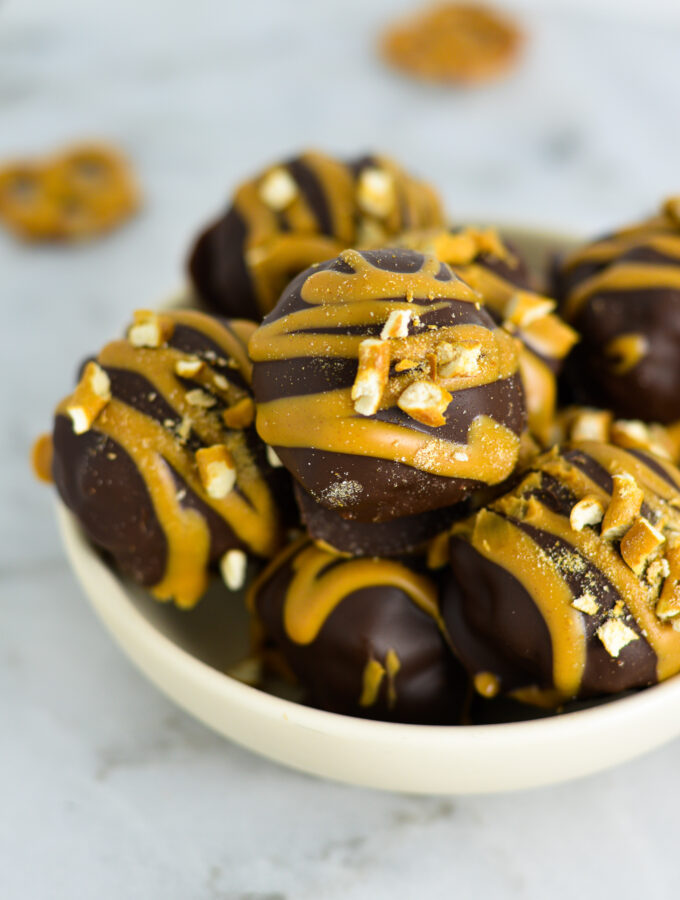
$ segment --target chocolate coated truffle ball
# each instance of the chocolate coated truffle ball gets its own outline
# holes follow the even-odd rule
[[[564,359],[578,339],[577,333],[554,313],[556,302],[533,291],[530,274],[524,261],[515,249],[492,228],[465,227],[461,229],[416,231],[404,234],[396,240],[398,245],[433,254],[451,266],[452,270],[477,291],[486,308],[496,322],[518,337],[521,342],[519,368],[525,393],[530,431],[544,446],[549,444],[557,397],[556,375],[560,372]]]
[[[54,423],[52,474],[60,495],[95,545],[110,554],[121,571],[150,590],[159,600],[174,599],[179,606],[191,607],[205,590],[209,565],[219,562],[228,587],[242,586],[247,555],[270,557],[279,544],[279,518],[273,495],[276,474],[267,463],[265,451],[252,426],[254,407],[250,390],[251,367],[245,345],[255,325],[247,322],[219,320],[191,310],[160,313],[138,312],[126,338],[106,345],[96,358],[86,363],[77,389],[58,406]]]
[[[336,259],[312,267],[295,279],[250,341],[258,432],[315,501],[349,519],[375,523],[452,505],[480,486],[499,483],[515,469],[525,420],[524,397],[518,372],[516,342],[505,330],[497,328],[475,294],[438,259],[408,250],[345,251]]]
[[[490,696],[499,693],[542,705],[558,706],[568,700],[611,694],[652,684],[680,672],[680,634],[674,627],[680,613],[680,472],[671,464],[642,451],[594,442],[578,442],[563,450],[557,448],[539,458],[512,491],[453,528],[450,546],[451,573],[442,597],[442,613],[451,642],[480,692]]]
[[[199,237],[189,260],[190,275],[197,293],[211,308],[230,316],[241,316],[258,320],[271,310],[288,282],[312,263],[332,258],[345,248],[373,242],[383,243],[404,229],[429,227],[442,224],[443,218],[438,196],[429,186],[413,178],[392,161],[382,156],[366,156],[346,163],[317,152],[306,152],[300,156],[270,167],[238,188],[228,211]]]
[[[582,335],[582,342],[572,353],[565,373],[574,402],[611,408],[618,416],[668,423],[680,419],[680,220],[680,197],[666,203],[658,216],[600,239],[569,255],[562,263],[557,279],[562,314]]]
[[[316,541],[341,554],[356,556],[397,556],[422,550],[429,541],[447,530],[453,522],[466,516],[467,507],[465,503],[381,522],[363,522],[345,519],[335,510],[329,509],[314,500],[299,484],[295,482],[294,493],[303,523],[310,537]]]
[[[317,547],[305,538],[283,551],[253,585],[248,598],[267,640],[281,653],[315,705],[331,711],[362,717],[419,723],[451,723],[459,720],[466,678],[441,634],[438,606],[438,588],[431,576],[409,562],[383,559],[345,559]]]

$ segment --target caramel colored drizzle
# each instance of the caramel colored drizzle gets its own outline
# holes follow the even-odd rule
[[[437,196],[428,186],[410,177],[388,158],[376,158],[374,167],[387,177],[393,187],[392,202],[383,215],[374,218],[361,208],[360,190],[351,166],[317,152],[306,152],[299,161],[316,179],[329,221],[323,223],[294,176],[294,166],[282,166],[244,184],[235,192],[234,207],[245,224],[246,238],[244,251],[260,312],[264,315],[273,307],[286,280],[316,262],[331,258],[352,244],[364,245],[372,237],[385,237],[399,233],[408,223],[422,226],[442,224],[442,213]],[[289,186],[290,195],[283,198],[278,208],[267,203],[261,189],[273,171],[281,173]]]
[[[627,291],[669,288],[680,290],[680,267],[672,262],[676,260],[680,265],[680,224],[673,214],[672,204],[667,202],[659,215],[645,222],[621,230],[612,236],[584,247],[569,256],[562,265],[567,273],[583,265],[599,265],[603,268],[576,285],[567,296],[563,312],[570,321],[574,320],[593,295],[614,291]],[[653,251],[666,258],[658,261],[645,262],[620,259],[632,249]]]
[[[362,679],[362,690],[359,700],[359,705],[366,707],[374,705],[378,698],[383,680],[387,674],[387,696],[388,708],[392,709],[396,703],[397,697],[395,682],[396,675],[402,666],[395,650],[391,647],[386,653],[384,665],[374,658],[370,657],[364,668]]]
[[[31,463],[34,474],[37,479],[46,483],[52,483],[52,469],[53,449],[52,438],[50,434],[42,434],[37,438],[32,447],[31,454]]]
[[[106,345],[98,357],[99,365],[141,374],[165,402],[170,405],[205,446],[225,444],[235,461],[237,489],[220,498],[213,498],[204,490],[193,453],[189,452],[173,429],[113,396],[93,423],[92,429],[118,443],[134,462],[148,490],[154,510],[167,541],[167,561],[164,576],[151,590],[159,600],[173,599],[181,607],[192,607],[205,591],[210,547],[210,533],[207,522],[197,510],[182,505],[172,472],[177,473],[197,496],[230,526],[233,531],[254,553],[266,556],[275,550],[277,540],[276,513],[268,487],[253,460],[243,432],[225,430],[218,414],[209,407],[192,404],[188,398],[190,394],[175,376],[175,363],[186,358],[186,353],[167,345],[157,348],[137,348],[123,340]],[[250,364],[242,341],[213,319],[191,311],[167,313],[175,323],[190,326],[210,338],[223,352],[225,361],[233,359],[243,375],[249,378]],[[217,385],[212,368],[204,364],[195,380],[211,390],[207,397],[218,397],[229,404],[245,392],[226,380]],[[65,414],[69,401],[67,397],[56,410]]]
[[[276,399],[257,405],[257,431],[267,444],[280,447],[303,447],[386,459],[446,477],[469,478],[496,483],[509,475],[517,460],[520,439],[507,427],[484,415],[477,416],[470,425],[466,443],[459,444],[400,425],[356,414],[350,387]],[[424,257],[423,267],[416,273],[397,273],[378,269],[356,251],[345,251],[341,256],[355,271],[350,273],[327,269],[311,274],[302,287],[302,298],[309,306],[258,328],[249,344],[250,356],[255,362],[309,357],[357,359],[364,335],[343,334],[343,328],[383,324],[394,310],[411,310],[422,316],[445,307],[449,299],[474,303],[477,295],[456,278],[444,282],[435,278],[442,264],[433,257]],[[438,379],[441,387],[450,393],[512,377],[518,370],[516,341],[505,331],[472,324],[460,324],[428,330],[406,337],[389,339],[392,361],[428,359],[442,342],[478,342],[481,348],[480,362],[475,374]],[[411,367],[390,377],[380,400],[379,409],[392,409],[405,389],[423,374]],[[331,327],[339,329],[336,333],[318,333]],[[393,299],[400,296],[412,298],[404,301]]]
[[[519,526],[490,510],[482,510],[476,515],[471,544],[481,555],[509,571],[532,597],[546,624],[550,635],[553,653],[553,681],[558,692],[566,698],[577,695],[586,661],[585,632],[581,615],[571,607],[572,593],[553,561]]]
[[[656,655],[658,680],[664,680],[680,670],[680,633],[655,615],[650,585],[633,572],[622,556],[617,542],[603,539],[597,529],[586,527],[577,531],[570,525],[569,513],[559,514],[540,500],[541,473],[552,476],[578,500],[588,497],[599,499],[605,509],[612,495],[581,468],[555,451],[540,458],[536,471],[528,474],[520,487],[477,514],[472,521],[454,527],[454,532],[470,542],[480,554],[510,572],[529,594],[543,618],[550,634],[553,653],[553,681],[556,694],[551,691],[541,701],[551,704],[577,696],[584,673],[587,653],[587,639],[583,617],[572,604],[575,598],[566,578],[567,573],[585,573],[587,564],[593,566],[607,579],[622,600],[620,611],[602,610],[602,615],[629,615]],[[670,534],[679,533],[680,513],[675,506],[679,493],[667,479],[636,455],[608,444],[581,442],[574,447],[599,464],[611,475],[630,473],[644,492],[644,502],[655,518],[657,529],[668,528]],[[570,549],[564,553],[543,549],[522,527],[523,523],[565,543]],[[670,464],[654,460],[671,481],[677,484],[677,473]],[[541,700],[542,690],[532,690],[530,702]],[[526,701],[529,695],[522,691],[515,695]]]
[[[294,573],[287,590],[284,608],[284,627],[289,638],[299,644],[313,643],[332,611],[349,595],[362,589],[388,585],[400,589],[421,609],[439,623],[440,618],[436,588],[430,580],[416,573],[396,561],[371,558],[338,561],[338,557],[311,544],[299,550],[292,563]],[[324,571],[331,563],[336,563],[328,571]]]

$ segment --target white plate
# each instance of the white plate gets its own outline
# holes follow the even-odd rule
[[[495,725],[446,726],[403,725],[370,721],[323,712],[246,685],[224,673],[248,653],[247,623],[241,597],[212,590],[190,614],[152,600],[146,593],[119,578],[89,545],[71,514],[58,503],[58,521],[70,562],[95,610],[116,640],[141,671],[173,701],[220,734],[273,760],[311,774],[375,788],[418,793],[488,793],[551,784],[600,771],[644,753],[680,734],[680,676],[642,692],[589,709],[537,720]],[[504,228],[535,265],[544,262],[548,250],[573,243],[565,237]]]

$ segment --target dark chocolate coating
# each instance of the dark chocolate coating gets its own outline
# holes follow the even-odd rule
[[[378,556],[389,557],[412,553],[423,547],[425,543],[444,531],[455,521],[465,515],[466,503],[378,523],[344,520],[337,511],[328,509],[315,501],[299,484],[295,483],[295,496],[306,530],[313,539],[324,542],[338,551],[356,556]]]
[[[467,681],[463,671],[448,647],[434,619],[425,613],[400,589],[388,584],[362,588],[344,596],[325,621],[315,639],[309,644],[294,643],[287,635],[283,619],[286,594],[292,575],[295,557],[284,562],[257,585],[253,598],[254,610],[263,627],[265,638],[279,650],[307,693],[310,703],[330,711],[354,716],[400,722],[430,724],[453,724],[459,722]],[[361,706],[364,670],[370,659],[384,661],[390,649],[397,654],[400,666],[393,683],[394,697],[389,699],[389,679],[384,676],[374,703]],[[338,557],[329,565],[338,569],[352,562]],[[298,553],[310,545],[303,543]]]
[[[376,523],[455,505],[483,484],[482,480],[440,476],[400,462],[363,455],[301,447],[274,446],[283,463],[313,499],[330,509],[334,508],[328,497],[329,488],[338,483],[349,482],[362,486],[362,491],[348,498],[338,513],[345,519]],[[516,372],[509,377],[454,391],[442,426],[434,427],[413,419],[396,406],[378,411],[372,418],[401,425],[420,433],[451,442],[466,443],[469,428],[479,415],[488,416],[519,436],[527,420],[520,375]],[[325,392],[352,386],[357,374],[357,359],[348,358],[303,356],[270,361],[254,361],[253,388],[258,405],[277,399]],[[410,326],[410,334],[427,333],[430,327],[442,328],[453,325],[474,324],[494,331],[496,327],[486,310],[464,300],[446,300],[442,308],[421,314],[420,324]],[[307,278],[325,270],[353,272],[340,257],[313,267],[302,273],[288,286],[276,307],[263,321],[264,327],[308,306],[301,296]],[[419,271],[425,257],[414,250],[388,250],[362,251],[361,256],[378,269],[406,273]],[[371,337],[379,336],[384,318],[380,311],[382,300],[375,300],[375,324],[353,328],[352,332]],[[443,262],[437,279],[446,282],[456,278]],[[432,298],[412,301],[414,310],[439,300]],[[347,333],[347,327],[337,333]]]
[[[569,468],[582,473],[607,493],[612,493],[612,480],[606,468],[596,458],[602,445],[586,443],[537,459],[527,477],[506,496],[518,499],[515,504],[502,501],[490,504],[488,510],[516,525],[540,551],[538,558],[549,560],[556,566],[574,599],[590,594],[599,607],[595,614],[581,613],[586,661],[574,697],[556,697],[555,703],[619,693],[650,685],[658,681],[658,659],[649,632],[640,626],[634,614],[636,600],[623,588],[631,574],[621,560],[624,577],[608,577],[587,549],[577,550],[574,543],[552,532],[549,527],[535,525],[526,502],[531,499],[564,519],[568,529],[570,511],[578,499],[572,492]],[[541,596],[541,564],[527,564],[521,580],[504,565],[473,547],[470,530],[455,530],[450,542],[450,569],[441,594],[442,615],[454,650],[471,676],[487,671],[499,678],[501,695],[531,686],[547,693],[555,690],[552,636],[536,598]],[[626,460],[641,462],[648,469],[650,484],[656,475],[664,479],[671,488],[668,497],[680,500],[678,489],[680,475],[670,466],[643,452],[616,450],[616,471],[626,471]],[[613,620],[623,623],[638,636],[612,657],[597,632],[604,623]],[[658,506],[652,508],[645,499],[639,514],[662,527]],[[654,589],[642,582],[651,599],[642,601],[653,609],[661,585]],[[680,669],[680,647],[668,649],[674,670]],[[599,536],[599,526],[589,527],[604,546],[605,538]],[[646,484],[638,482],[651,502]],[[670,623],[660,623],[659,629],[670,629]]]
[[[666,255],[654,242],[675,240],[680,252],[680,224],[666,215],[643,223],[634,230],[609,234],[593,242],[593,246],[610,244],[618,248],[606,261],[567,258],[554,266],[554,290],[571,322],[583,337],[567,360],[560,394],[571,403],[611,408],[619,417],[670,423],[680,418],[680,290],[674,283],[666,285],[650,276],[655,269],[680,267],[680,255]],[[568,305],[573,292],[591,279],[625,270],[630,263],[650,270],[649,284],[631,281],[629,286],[597,288],[577,310],[570,314]],[[617,360],[606,352],[608,343],[622,334],[637,334],[647,343],[640,360],[623,372],[616,365]]]
[[[134,460],[116,440],[97,430],[97,421],[86,433],[76,434],[70,418],[61,411],[55,416],[53,432],[53,478],[62,501],[75,515],[89,540],[111,558],[118,569],[139,584],[151,588],[163,579],[168,561],[168,543],[146,483]],[[102,366],[109,377],[112,397],[171,431],[179,425],[182,415],[141,372]],[[182,475],[166,461],[176,486],[181,508],[196,510],[207,525],[210,538],[208,565],[215,564],[230,548],[252,553],[245,539],[192,488]],[[213,371],[241,389],[249,390],[242,372],[226,363],[223,349],[212,341],[209,335],[185,324],[176,324],[167,345],[189,355],[209,359]],[[258,470],[272,495],[286,497],[289,508],[293,506],[287,473],[282,469],[273,469],[267,461],[265,448],[252,425],[243,432],[251,465]],[[182,444],[189,460],[205,444],[193,429]],[[225,406],[216,393],[213,398],[217,415]],[[178,383],[190,390],[197,385],[178,376]],[[223,321],[222,326],[229,330],[229,322]],[[209,387],[202,385],[203,391],[210,393]],[[276,531],[276,521],[270,525]]]

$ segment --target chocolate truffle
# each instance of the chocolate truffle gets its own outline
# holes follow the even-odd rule
[[[452,506],[380,522],[364,522],[344,519],[337,510],[329,509],[319,503],[296,482],[294,492],[303,523],[310,537],[336,553],[354,556],[398,556],[425,549],[425,545],[434,538],[447,531],[453,522],[464,517],[468,510],[465,502]]]
[[[269,558],[279,544],[279,518],[272,491],[277,476],[266,461],[266,451],[252,427],[254,407],[250,389],[251,366],[245,345],[255,326],[249,322],[219,320],[194,311],[137,312],[125,339],[107,344],[96,358],[85,364],[77,389],[58,406],[54,423],[52,474],[62,500],[75,515],[90,540],[107,553],[123,573],[145,586],[160,600],[172,599],[181,607],[192,607],[205,591],[209,566],[218,562],[228,587],[242,586],[248,554]]]
[[[314,500],[348,519],[377,523],[455,504],[480,486],[499,483],[515,469],[526,414],[514,339],[481,308],[476,294],[435,257],[397,249],[380,251],[345,250],[338,258],[313,266],[296,278],[250,340],[258,432]]]
[[[529,430],[544,447],[549,444],[557,397],[556,375],[560,372],[565,358],[578,339],[576,331],[555,315],[556,301],[534,292],[529,270],[515,248],[492,228],[465,227],[457,229],[410,232],[397,239],[397,244],[435,255],[450,266],[454,272],[478,292],[486,308],[497,323],[520,339],[519,369],[525,392]]]
[[[604,237],[567,256],[559,269],[556,288],[560,295],[562,315],[582,333],[582,342],[571,355],[565,373],[573,402],[614,409],[617,416],[667,423],[680,419],[680,223],[680,196],[666,202],[658,216]]]
[[[596,442],[577,442],[564,449],[555,448],[538,459],[513,490],[453,528],[450,544],[451,574],[442,594],[441,611],[453,646],[481,693],[490,696],[500,692],[531,703],[558,707],[568,700],[611,694],[652,684],[680,672],[680,582],[680,472],[670,463],[645,452]]]
[[[390,159],[380,156],[365,156],[346,163],[317,152],[306,153],[270,167],[239,187],[227,212],[199,237],[189,260],[190,276],[197,294],[213,309],[224,314],[259,320],[273,308],[288,282],[312,263],[332,258],[347,247],[364,245],[368,242],[383,243],[404,229],[442,225],[443,219],[438,195],[429,186],[413,178]]]
[[[311,702],[329,711],[364,717],[414,723],[447,723],[458,722],[467,679],[442,636],[438,606],[438,586],[432,577],[412,562],[380,559],[346,559],[325,551],[304,538],[284,550],[255,582],[249,593],[249,603],[262,628],[265,641],[279,651],[307,693]]]

